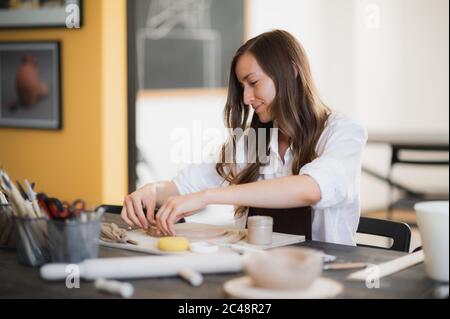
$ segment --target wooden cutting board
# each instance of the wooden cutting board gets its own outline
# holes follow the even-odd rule
[[[200,241],[226,242],[227,236],[230,232],[245,231],[240,229],[232,228],[226,228],[218,226],[196,223],[185,223],[181,224],[177,224],[175,230],[178,236],[185,235],[191,242]],[[189,254],[192,252],[170,252],[162,251],[157,248],[158,237],[149,236],[144,230],[139,229],[128,231],[128,238],[138,242],[138,246],[126,243],[111,243],[100,240],[100,245],[110,247],[158,255]],[[274,232],[272,238],[272,244],[263,246],[248,244],[245,238],[234,244],[237,247],[248,248],[262,250],[284,246],[299,243],[305,240],[304,236],[279,233]],[[230,248],[220,247],[221,252]]]

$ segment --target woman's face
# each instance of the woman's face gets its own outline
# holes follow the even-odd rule
[[[245,105],[250,105],[255,109],[255,113],[258,115],[259,119],[262,123],[269,123],[272,119],[269,109],[276,95],[276,88],[272,79],[264,72],[257,62],[253,55],[249,53],[244,53],[239,59],[237,63],[235,72],[237,77],[243,88],[243,101]]]

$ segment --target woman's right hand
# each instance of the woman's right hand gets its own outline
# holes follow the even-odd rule
[[[149,224],[155,225],[154,212],[156,205],[157,196],[156,187],[154,184],[147,184],[124,198],[123,207],[121,214],[122,219],[130,226],[136,226],[147,229]],[[143,209],[144,209],[146,207],[147,215],[146,217]]]

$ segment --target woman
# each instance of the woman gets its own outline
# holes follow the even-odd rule
[[[121,216],[128,224],[147,228],[150,222],[166,235],[174,235],[174,223],[184,217],[191,215],[210,204],[235,205],[235,216],[245,221],[247,207],[276,208],[285,208],[313,206],[312,239],[343,244],[354,244],[353,236],[357,228],[360,210],[360,186],[361,158],[367,139],[366,131],[359,125],[345,116],[334,113],[321,101],[313,83],[308,59],[302,47],[289,32],[275,30],[251,39],[238,50],[231,64],[228,96],[224,111],[226,124],[230,129],[263,128],[277,128],[277,134],[266,132],[270,144],[264,148],[270,154],[258,151],[255,160],[242,164],[236,159],[245,157],[245,148],[239,146],[242,138],[233,135],[223,147],[217,164],[192,165],[182,170],[174,180],[148,184],[125,198]],[[154,208],[160,207],[155,219]],[[232,161],[227,160],[231,148]],[[256,143],[262,139],[257,134]],[[147,217],[144,213],[144,206],[147,210]]]

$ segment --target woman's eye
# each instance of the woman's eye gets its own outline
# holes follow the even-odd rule
[[[255,82],[251,82],[249,83],[253,86],[256,85],[258,81],[253,81]]]

